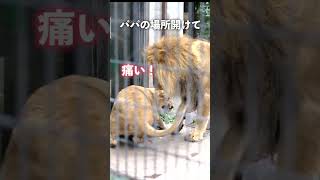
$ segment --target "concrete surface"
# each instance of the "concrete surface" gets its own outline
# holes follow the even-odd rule
[[[131,179],[135,179],[174,180],[185,179],[183,180],[193,179],[210,180],[210,135],[208,131],[202,142],[188,142],[184,141],[184,135],[188,133],[193,127],[189,125],[184,127],[180,133],[176,135],[171,135],[159,138],[148,138],[144,143],[134,147],[124,144],[110,150],[110,163],[111,171],[117,174],[125,175]]]

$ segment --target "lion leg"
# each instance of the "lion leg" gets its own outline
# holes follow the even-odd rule
[[[117,146],[117,141],[115,136],[110,135],[110,147],[113,148]]]
[[[134,144],[144,143],[142,142],[144,142],[144,138],[142,134],[142,136],[138,135],[139,136],[134,136],[133,139]]]
[[[181,131],[184,126],[184,120],[183,120],[178,127],[177,130],[171,133],[172,135],[176,135]],[[185,117],[184,118],[185,120]]]
[[[190,133],[192,134],[187,135],[185,138],[186,141],[195,142],[200,141],[203,139],[203,135],[205,132],[207,128],[209,120],[208,118],[210,113],[210,95],[206,94],[205,94],[203,98],[203,100],[201,104],[199,104],[198,111],[201,116],[202,117],[196,120],[196,125],[195,129]]]
[[[166,128],[164,122],[159,118],[157,118],[157,124],[161,130],[167,129]]]

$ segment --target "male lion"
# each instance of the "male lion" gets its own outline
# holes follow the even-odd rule
[[[131,85],[121,90],[118,95],[113,106],[110,116],[110,143],[112,148],[117,145],[116,137],[120,135],[133,136],[134,143],[142,142],[145,134],[152,137],[156,137],[163,136],[172,132],[170,131],[165,131],[157,130],[151,126],[156,122],[162,130],[166,128],[163,122],[160,118],[160,113],[166,113],[170,112],[173,108],[173,102],[171,98],[166,96],[162,90],[157,90],[154,88],[145,88],[141,86]]]
[[[33,93],[26,103],[20,115],[20,120],[14,130],[8,147],[5,156],[1,171],[1,179],[6,180],[18,180],[22,179],[37,180],[53,179],[62,180],[80,179],[91,180],[104,180],[108,178],[107,170],[108,166],[107,153],[108,108],[107,105],[109,101],[109,82],[91,77],[72,75],[54,81],[49,84],[42,87]]]
[[[238,0],[215,1],[216,8],[213,12],[214,26],[214,38],[217,45],[214,49],[215,60],[213,74],[215,80],[213,88],[215,97],[214,104],[215,119],[212,124],[216,128],[215,135],[215,140],[213,144],[213,179],[222,180],[230,180],[234,178],[237,171],[241,170],[245,164],[265,157],[274,155],[277,166],[277,171],[273,177],[279,179],[311,179],[320,175],[320,63],[320,41],[318,37],[320,30],[320,4],[318,0],[303,1],[291,0],[272,0],[260,1]]]
[[[149,64],[154,65],[155,71],[154,76],[159,85],[159,87],[163,89],[168,96],[173,97],[177,95],[180,96],[182,101],[178,109],[183,109],[187,107],[186,111],[177,111],[183,114],[195,110],[198,112],[198,120],[196,120],[196,127],[190,135],[187,135],[185,139],[193,142],[202,140],[207,127],[210,113],[210,76],[209,78],[210,71],[210,43],[206,41],[192,38],[185,36],[180,37],[168,36],[163,38],[146,49],[146,57]],[[181,123],[182,119],[177,118],[175,123],[177,124]]]

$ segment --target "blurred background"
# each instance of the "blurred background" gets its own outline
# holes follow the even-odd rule
[[[107,2],[102,0],[88,1],[83,0],[75,1],[70,0],[40,1],[1,0],[0,3],[0,148],[0,166],[2,161],[5,150],[9,141],[12,128],[14,128],[17,121],[17,116],[26,100],[35,90],[53,80],[71,74],[79,74],[97,77],[107,80],[109,77],[109,65],[108,61],[109,57],[109,38],[104,38],[98,39],[96,43],[89,46],[85,46],[75,45],[73,48],[66,51],[58,48],[50,48],[36,47],[35,29],[33,21],[39,10],[49,7],[65,7],[65,8],[82,10],[88,14],[109,17],[109,7]]]

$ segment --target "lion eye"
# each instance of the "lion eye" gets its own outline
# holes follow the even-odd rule
[[[161,108],[164,109],[165,107],[166,106],[162,105]]]

